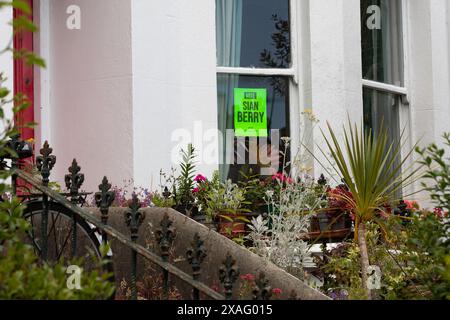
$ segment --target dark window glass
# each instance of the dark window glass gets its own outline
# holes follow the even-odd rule
[[[403,72],[402,17],[401,0],[361,0],[361,25],[363,78],[369,80],[400,86],[404,86]]]
[[[223,139],[220,149],[220,170],[222,178],[229,178],[236,182],[239,178],[239,171],[242,170],[249,173],[250,168],[254,174],[261,174],[261,167],[267,167],[267,161],[255,163],[251,163],[250,158],[248,153],[245,154],[245,158],[236,159],[237,144],[242,143],[248,148],[251,141],[255,141],[261,150],[266,150],[270,153],[271,147],[279,146],[279,150],[272,149],[272,153],[275,158],[284,147],[280,138],[290,136],[289,119],[289,77],[276,77],[254,76],[232,75],[218,74],[218,113],[219,129],[223,135]],[[227,129],[233,133],[234,128],[234,88],[240,88],[267,89],[267,126],[269,131],[267,138],[238,138],[234,137],[232,141],[227,141],[226,137]],[[278,130],[279,134],[276,141],[272,141],[271,130]],[[280,166],[275,169],[276,172],[280,172],[282,163],[280,159]],[[233,158],[233,163],[229,163],[226,159]],[[269,154],[263,154],[268,158],[273,157]]]
[[[291,60],[291,47],[289,13],[289,0],[216,0],[216,30],[218,65],[225,67],[247,67],[270,68],[289,68]]]
[[[374,135],[379,134],[382,124],[386,130],[387,128],[388,138],[388,144],[394,143],[396,147],[400,142],[401,136],[399,116],[400,98],[398,95],[377,91],[372,89],[364,88],[363,92],[364,108],[364,123],[366,130],[371,129]],[[401,158],[397,157],[394,162],[394,166],[398,166],[401,162]],[[402,196],[400,191],[395,195],[399,198]]]

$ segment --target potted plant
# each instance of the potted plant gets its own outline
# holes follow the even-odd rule
[[[353,125],[349,118],[348,125],[343,130],[343,142],[338,140],[336,132],[327,123],[329,136],[322,132],[327,148],[336,164],[333,169],[345,182],[350,193],[341,193],[338,197],[350,208],[355,220],[355,241],[358,245],[360,257],[362,283],[368,283],[370,261],[367,244],[367,232],[366,227],[369,222],[379,224],[381,228],[387,231],[384,227],[384,221],[379,218],[381,211],[387,216],[386,204],[397,202],[403,187],[412,184],[419,176],[420,166],[410,165],[405,172],[404,165],[415,148],[409,151],[404,158],[400,157],[403,149],[403,136],[397,141],[390,141],[386,126],[382,125],[378,131],[365,130],[363,125]],[[371,289],[367,286],[364,291],[368,299],[372,298]]]
[[[238,183],[239,187],[244,191],[244,200],[242,203],[242,208],[249,212],[244,214],[250,218],[250,219],[266,213],[268,212],[267,204],[265,200],[266,194],[267,191],[272,188],[272,181],[265,177],[263,177],[259,174],[254,174],[252,170],[247,173],[243,171],[240,172],[241,179]]]
[[[186,150],[185,149],[181,149],[182,160],[180,164],[180,172],[177,176],[175,168],[168,175],[161,170],[160,174],[161,184],[161,192],[155,192],[153,196],[153,203],[158,207],[170,207],[177,211],[190,217],[196,216],[197,209],[195,205],[195,198],[193,192],[194,187],[195,165],[195,160],[196,156],[195,149],[192,144],[189,144]]]
[[[229,179],[225,182],[221,182],[219,178],[218,172],[214,172],[212,181],[209,183],[203,199],[205,208],[204,208],[208,221],[216,225],[218,230],[221,234],[234,239],[245,233],[245,225],[248,220],[243,213],[247,210],[240,208],[245,199],[243,190],[238,185],[233,183]]]
[[[345,184],[342,184],[337,187],[333,189],[329,188],[327,191],[327,196],[328,208],[318,214],[320,229],[322,231],[333,231],[347,229],[351,229],[351,222],[350,215],[352,212],[352,208],[348,204],[348,203],[342,200],[344,196],[351,198],[352,195],[348,188]]]

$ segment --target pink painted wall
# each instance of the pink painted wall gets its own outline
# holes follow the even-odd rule
[[[103,175],[107,175],[114,184],[122,185],[122,180],[133,176],[133,139],[132,116],[131,9],[131,0],[50,0],[50,57],[45,57],[50,62],[51,76],[51,144],[57,157],[57,163],[53,178],[62,181],[73,158],[76,157],[86,176],[84,188],[89,191],[97,190]],[[69,5],[78,5],[81,9],[81,30],[69,30],[66,26],[66,21],[69,16],[66,12]]]

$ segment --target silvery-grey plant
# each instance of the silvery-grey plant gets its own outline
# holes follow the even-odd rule
[[[206,206],[205,211],[207,216],[209,220],[213,220],[218,215],[227,213],[230,214],[236,214],[245,199],[244,190],[240,189],[238,185],[229,180],[222,182],[218,178],[220,174],[216,171],[213,176],[212,182],[210,183],[207,197],[206,198]]]
[[[266,217],[260,216],[253,219],[250,226],[250,231],[248,238],[253,244],[253,248],[254,252],[277,265],[298,278],[303,279],[303,267],[308,258],[310,260],[310,245],[303,240],[309,229],[311,215],[324,205],[321,194],[317,194],[315,187],[315,182],[312,177],[306,174],[299,175],[300,171],[296,171],[295,178],[288,174],[287,169],[290,163],[283,163],[283,174],[274,180],[274,188],[267,191],[265,197],[268,210]],[[289,139],[285,139],[285,155],[289,144]]]

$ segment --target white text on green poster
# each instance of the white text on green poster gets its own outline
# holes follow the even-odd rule
[[[268,137],[267,118],[267,89],[234,88],[234,114],[235,136],[240,137]]]

